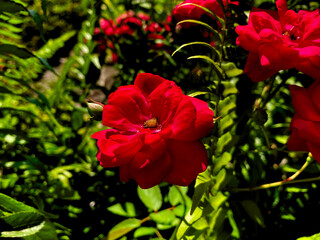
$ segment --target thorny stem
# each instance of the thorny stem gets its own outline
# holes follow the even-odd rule
[[[261,185],[255,187],[247,188],[240,188],[230,189],[231,192],[241,192],[254,191],[262,189],[266,189],[274,187],[276,187],[288,184],[301,183],[307,182],[318,181],[320,180],[320,176],[316,177],[298,180],[294,180],[296,177],[300,175],[300,174],[313,160],[311,153],[309,153],[305,163],[304,164],[298,171],[291,176],[285,180],[272,183],[269,183]]]

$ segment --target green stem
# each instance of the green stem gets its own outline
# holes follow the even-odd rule
[[[181,190],[180,186],[173,185],[175,186],[175,187],[179,192],[183,202],[184,207],[184,211],[183,216],[187,215],[186,214],[186,208],[187,208],[186,204],[186,200]],[[176,236],[178,229],[180,225],[180,224],[178,224],[175,229],[169,240],[175,240],[177,239]],[[180,222],[180,223],[182,222],[182,218]]]
[[[302,171],[306,169],[306,168],[313,160],[311,153],[309,153],[305,163],[304,164],[298,171],[291,176],[285,180],[272,183],[269,183],[261,185],[255,187],[247,188],[240,188],[230,189],[231,192],[241,192],[254,191],[262,189],[266,189],[280,186],[289,184],[300,183],[316,181],[318,181],[320,180],[320,176],[318,177],[309,178],[305,179],[297,180],[293,180],[298,176],[299,176]]]
[[[264,125],[259,126],[261,127],[265,140],[266,140],[267,148],[270,148],[271,145],[270,142],[267,132]]]

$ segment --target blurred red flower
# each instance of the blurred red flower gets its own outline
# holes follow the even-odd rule
[[[250,52],[243,72],[248,74],[252,81],[257,82],[265,80],[275,74],[280,70],[295,68],[300,71],[314,78],[320,75],[320,15],[319,9],[312,11],[301,10],[297,13],[292,10],[287,10],[287,5],[285,0],[276,0],[278,11],[268,10],[253,8],[249,16],[248,25],[244,26],[236,26],[236,32],[240,35],[237,39],[237,44]]]
[[[292,97],[292,102],[295,110],[295,114],[291,121],[290,128],[292,132],[287,144],[288,149],[294,151],[306,151],[311,152],[314,158],[320,163],[320,81],[315,81],[308,89],[301,87],[293,85],[290,86],[290,90]]]
[[[207,154],[203,144],[199,139],[206,136],[213,129],[213,112],[204,101],[184,95],[179,87],[173,82],[156,75],[141,72],[136,79],[134,85],[122,86],[109,96],[108,104],[104,106],[102,121],[104,125],[112,128],[95,133],[91,136],[97,140],[98,150],[97,157],[102,167],[120,167],[120,181],[127,181],[133,178],[141,188],[150,188],[164,181],[173,184],[185,186],[190,184],[198,174],[206,169],[207,163]]]

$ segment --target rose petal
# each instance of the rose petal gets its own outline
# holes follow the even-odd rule
[[[199,141],[190,142],[186,142],[173,140],[169,140],[167,143],[169,153],[172,160],[172,167],[170,172],[168,176],[163,181],[176,185],[185,186],[189,185],[192,181],[196,179],[197,175],[205,170],[207,165],[207,154],[203,144]]]
[[[131,134],[127,132],[122,132],[111,129],[107,129],[109,130],[104,130],[96,133],[92,135],[92,138],[97,139],[97,145],[99,149],[97,156],[98,161],[100,161],[100,165],[104,167],[115,167],[123,165],[128,164],[137,152],[142,148],[143,144],[139,137],[139,135],[135,134]]]
[[[248,56],[244,71],[253,82],[258,82],[263,81],[272,76],[278,72],[277,70],[272,70],[267,68],[263,68],[260,63],[259,55],[254,53],[250,52]]]
[[[162,82],[166,81],[167,80],[157,75],[155,75],[148,73],[141,73],[139,74],[138,74],[135,80],[134,85],[138,87],[144,96],[147,98],[152,91],[159,86]]]
[[[102,121],[105,126],[116,128],[114,129],[133,131],[140,128],[146,120],[148,120],[151,116],[149,111],[147,102],[145,98],[142,94],[140,90],[134,85],[128,86],[120,87],[113,93],[109,96],[107,105],[104,105],[103,112],[103,117]]]
[[[296,113],[298,115],[302,118],[306,120],[316,121],[320,121],[320,117],[319,110],[314,104],[309,93],[308,92],[305,88],[294,85],[290,85],[289,87],[291,95],[292,95],[292,103]]]
[[[170,138],[183,141],[194,141],[204,137],[212,130],[213,126],[213,111],[209,109],[207,103],[198,99],[186,96],[185,95],[179,106],[173,122],[172,126],[171,126],[173,134]]]
[[[293,122],[292,125],[293,128],[296,128],[300,137],[307,142],[311,142],[320,146],[320,122],[317,122],[307,121],[299,117],[296,117]]]
[[[138,184],[141,188],[146,189],[152,187],[161,183],[171,170],[172,164],[171,159],[167,151],[167,147],[165,141],[163,141],[153,145],[146,145],[138,152],[130,163],[124,166],[120,166],[120,181],[127,181],[130,179],[134,179]]]
[[[309,151],[309,149],[306,141],[301,138],[299,134],[297,129],[293,128],[292,131],[292,132],[287,142],[287,146],[288,150],[293,151]]]
[[[320,149],[318,144],[315,144],[311,142],[308,142],[309,151],[313,154],[312,155],[317,162],[320,163]]]

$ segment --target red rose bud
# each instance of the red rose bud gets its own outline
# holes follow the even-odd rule
[[[103,108],[104,105],[98,102],[92,101],[94,100],[88,100],[91,102],[87,102],[88,113],[89,113],[91,117],[95,120],[100,121],[102,120],[102,116]]]

